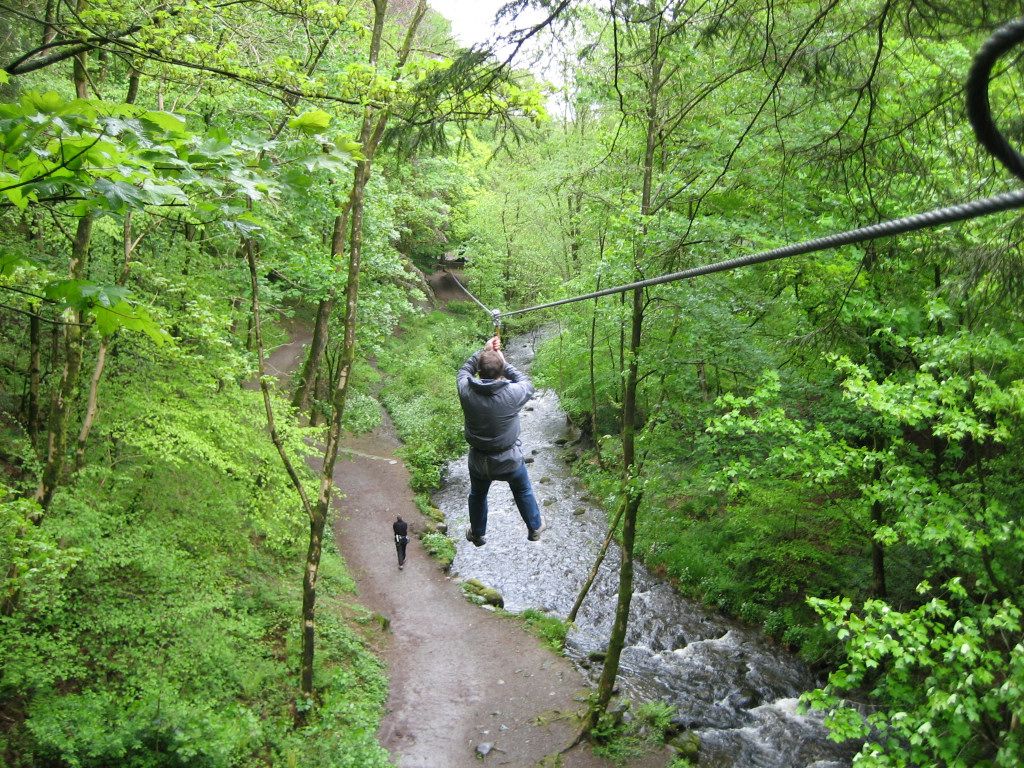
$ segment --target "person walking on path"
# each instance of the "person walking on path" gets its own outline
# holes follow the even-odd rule
[[[474,353],[457,372],[457,388],[464,416],[464,436],[470,447],[468,462],[471,488],[468,498],[470,525],[465,537],[477,547],[485,545],[488,512],[487,497],[491,483],[496,480],[508,482],[520,514],[528,529],[528,541],[538,541],[546,525],[540,514],[519,443],[520,427],[519,412],[531,398],[535,390],[529,378],[507,362],[500,350],[500,338],[496,336],[489,340],[482,350]]]
[[[399,514],[393,525],[393,529],[397,553],[399,570],[403,570],[406,557],[406,550],[408,542],[408,525]]]

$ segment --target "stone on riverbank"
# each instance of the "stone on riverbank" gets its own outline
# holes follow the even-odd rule
[[[490,605],[499,608],[504,608],[504,601],[502,595],[495,589],[485,585],[477,579],[468,579],[462,583],[462,588],[464,592],[471,601],[479,604]]]
[[[675,752],[677,757],[693,762],[697,761],[700,750],[700,738],[698,734],[692,731],[687,731],[678,734],[669,739],[667,743]]]

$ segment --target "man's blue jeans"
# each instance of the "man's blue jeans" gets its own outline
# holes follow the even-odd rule
[[[488,512],[487,497],[490,485],[495,480],[508,482],[521,516],[529,530],[538,530],[541,526],[540,514],[525,463],[521,462],[513,472],[486,477],[481,476],[470,470],[470,482],[471,488],[468,501],[471,529],[474,536],[481,537],[486,534]]]

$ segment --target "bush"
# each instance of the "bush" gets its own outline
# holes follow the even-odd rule
[[[568,625],[556,616],[551,616],[535,609],[527,609],[520,615],[526,625],[532,632],[543,640],[548,647],[558,653],[563,653]]]
[[[454,544],[447,536],[438,532],[425,532],[420,537],[421,542],[428,553],[437,560],[445,569],[449,568],[454,560],[456,552]]]
[[[399,452],[410,472],[412,489],[421,493],[431,491],[439,487],[441,467],[465,451],[465,444],[462,434],[462,414],[456,391],[455,376],[459,367],[479,345],[473,339],[473,327],[480,324],[439,312],[434,312],[407,323],[401,336],[386,342],[377,362],[386,375],[380,398],[394,421],[396,430],[404,445]]]
[[[94,450],[104,452],[61,487],[42,519],[35,504],[0,488],[0,562],[11,609],[0,617],[0,708],[13,716],[0,722],[0,763],[16,768],[46,765],[143,768],[267,765],[278,758],[305,766],[386,767],[389,758],[374,738],[388,692],[384,670],[355,629],[342,621],[353,585],[329,537],[325,540],[320,577],[316,679],[320,701],[305,729],[295,732],[292,725],[300,642],[299,608],[306,525],[295,493],[266,432],[259,393],[211,382],[209,370],[218,366],[245,377],[240,361],[187,353],[184,345],[156,353],[114,358],[109,373],[119,386],[119,398],[109,398],[94,433]],[[277,425],[294,457],[303,457],[305,432],[282,418]],[[133,376],[125,377],[119,366],[131,363]]]

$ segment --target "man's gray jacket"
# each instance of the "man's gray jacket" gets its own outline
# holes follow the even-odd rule
[[[533,384],[525,374],[506,362],[503,379],[480,379],[475,377],[480,353],[476,352],[464,363],[457,375],[458,392],[465,419],[464,435],[471,448],[469,460],[471,470],[480,475],[490,477],[514,471],[522,461],[522,453],[518,444],[520,430],[519,411],[531,398],[535,390]]]

